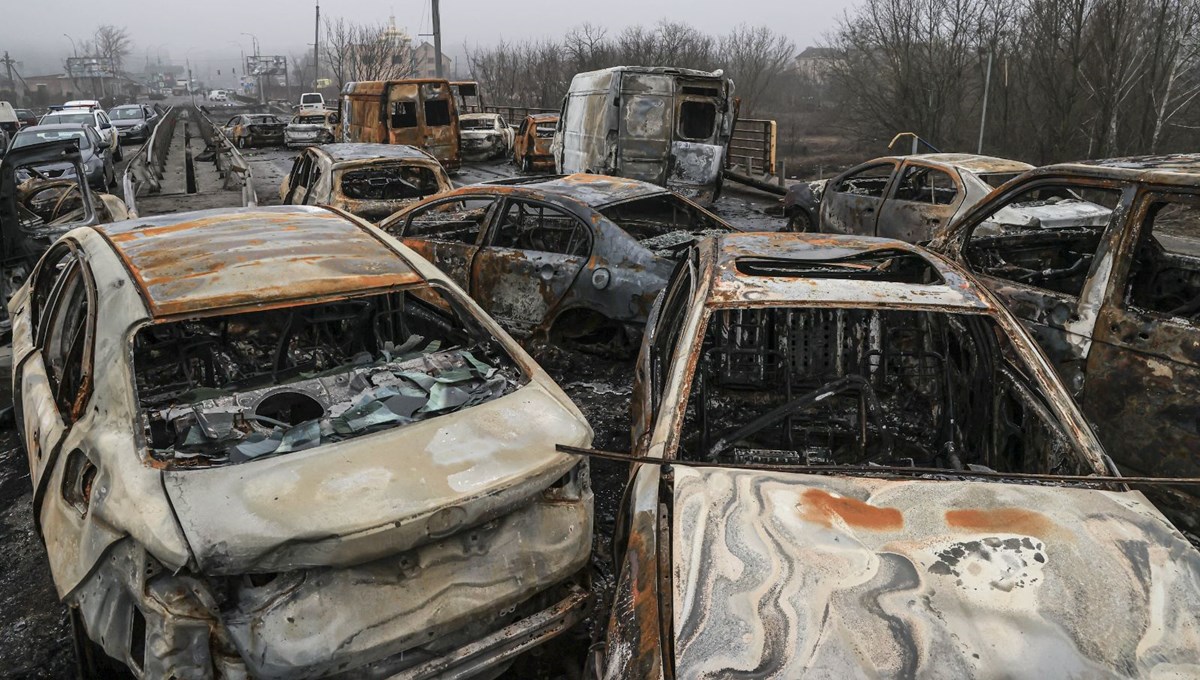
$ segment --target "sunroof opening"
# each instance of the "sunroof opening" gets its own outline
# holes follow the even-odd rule
[[[941,276],[928,260],[918,254],[901,250],[876,250],[857,254],[842,258],[822,259],[801,259],[758,257],[738,258],[735,263],[738,273],[747,276],[849,279],[880,281],[924,285],[945,283]]]

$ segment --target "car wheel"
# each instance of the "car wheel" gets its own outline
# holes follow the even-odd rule
[[[789,218],[786,231],[800,233],[810,233],[815,231],[814,225],[811,217],[807,211],[797,209]]]
[[[114,161],[119,162],[123,160],[123,153],[120,144],[119,137],[115,144],[114,157],[113,155]]]
[[[247,149],[247,144],[245,136],[241,136],[236,138],[236,144],[237,148],[242,149]]]

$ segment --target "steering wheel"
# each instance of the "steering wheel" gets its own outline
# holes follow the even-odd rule
[[[75,193],[81,193],[80,185],[77,183],[73,183],[63,190],[51,211],[48,222],[53,223],[59,221],[62,217],[67,216],[73,217],[76,212],[82,212],[82,207],[76,209],[65,215],[62,212],[68,198]]]

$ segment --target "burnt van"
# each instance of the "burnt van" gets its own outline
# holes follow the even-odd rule
[[[458,110],[449,81],[442,79],[405,79],[407,80],[350,82],[344,86],[341,96],[342,124],[342,141],[409,145],[423,150],[436,158],[448,171],[461,167],[460,135]]]
[[[733,82],[721,73],[676,68],[624,66],[576,74],[564,102],[552,149],[557,171],[566,174],[582,172],[626,177],[661,185],[703,203],[713,203],[719,194],[725,160],[736,115]]]

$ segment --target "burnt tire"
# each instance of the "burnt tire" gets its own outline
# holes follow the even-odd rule
[[[74,653],[75,653],[77,677],[83,680],[124,680],[134,678],[133,674],[121,663],[106,654],[102,647],[89,638],[78,609],[74,607],[68,607]]]
[[[816,231],[815,226],[811,217],[806,211],[801,210],[793,213],[789,218],[787,225],[787,231],[798,233],[812,233]]]
[[[245,136],[238,136],[235,143],[238,149],[244,149],[248,148],[248,144]]]
[[[121,148],[121,144],[119,139],[118,139],[114,153],[113,158],[115,162],[119,162],[123,160],[123,152]]]

